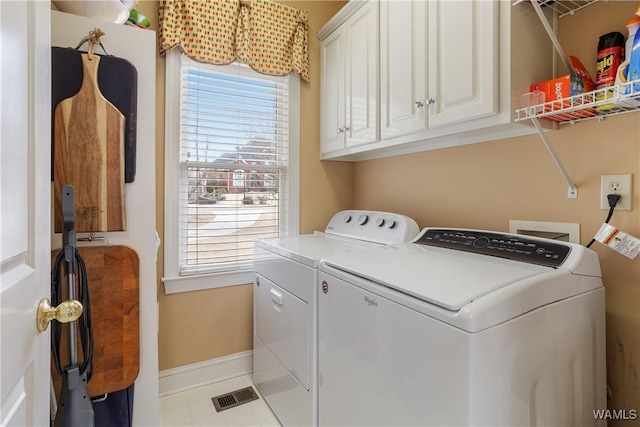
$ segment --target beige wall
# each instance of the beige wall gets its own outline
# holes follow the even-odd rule
[[[159,305],[159,369],[164,370],[252,349],[252,287],[248,285],[170,295],[165,295],[162,283],[158,283]],[[319,162],[319,120],[320,116],[319,67],[319,42],[314,34],[346,3],[342,1],[284,1],[282,2],[309,12],[310,71],[311,83],[301,82],[300,117],[301,140],[300,169],[300,233],[309,233],[323,228],[335,211],[350,207],[353,199],[352,182],[352,164],[336,162]],[[157,62],[157,120],[156,124],[157,144],[156,172],[157,176],[157,220],[160,237],[164,240],[164,179],[164,108],[165,60],[158,55]],[[152,29],[158,30],[158,5],[156,1],[140,1],[138,7],[152,22]],[[158,253],[158,277],[163,277],[163,246]]]
[[[354,208],[397,211],[413,217],[420,226],[447,226],[480,228],[508,231],[508,219],[572,222],[581,224],[581,243],[586,244],[604,221],[607,212],[599,209],[600,174],[633,173],[633,208],[631,212],[616,211],[611,223],[629,233],[640,237],[640,114],[633,114],[608,118],[602,123],[592,121],[562,127],[548,136],[579,190],[579,198],[570,200],[566,196],[567,187],[538,136],[523,137],[359,163],[354,164]],[[613,396],[609,404],[612,409],[640,409],[640,258],[630,260],[596,243],[593,247],[600,256],[607,301],[607,373]],[[598,36],[616,30],[626,35],[624,24],[638,6],[638,2],[610,2],[596,4],[560,21],[559,35],[565,51],[579,57],[595,79],[595,60]],[[628,421],[623,425],[640,425],[640,420]]]

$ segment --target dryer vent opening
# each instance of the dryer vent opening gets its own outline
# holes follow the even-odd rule
[[[218,412],[238,406],[260,398],[258,396],[251,386],[245,388],[217,396],[212,398],[212,401],[217,412]]]
[[[547,222],[537,221],[515,220],[509,220],[509,232],[512,233],[526,235],[580,244],[580,224],[576,223]]]

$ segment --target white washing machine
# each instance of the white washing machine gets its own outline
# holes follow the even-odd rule
[[[285,426],[304,426],[317,425],[317,270],[321,259],[339,254],[355,254],[370,248],[410,241],[420,232],[415,220],[399,214],[370,211],[350,210],[337,213],[330,221],[323,233],[290,237],[257,240],[255,245],[254,304],[254,337],[253,374],[254,382],[280,422]]]
[[[606,409],[604,291],[597,254],[580,245],[516,235],[473,230],[427,228],[411,243],[372,248],[363,253],[344,254],[325,259],[319,267],[318,327],[319,347],[319,424],[323,426],[390,426],[409,425],[432,426],[579,426],[604,425],[604,421],[594,419],[594,409]]]

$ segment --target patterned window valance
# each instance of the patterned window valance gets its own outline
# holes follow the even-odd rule
[[[197,61],[221,65],[230,63],[237,59],[241,60],[260,73],[271,75],[285,75],[293,71],[309,83],[308,26],[308,12],[269,0],[252,0],[249,4],[236,0],[161,0],[159,6],[160,38],[160,51],[163,56],[168,50],[178,46],[187,55]]]

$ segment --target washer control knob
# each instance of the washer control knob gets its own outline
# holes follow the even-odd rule
[[[388,220],[386,223],[386,227],[390,229],[393,229],[396,225],[396,221],[394,220]]]
[[[379,227],[383,227],[385,224],[385,219],[381,218],[378,218],[376,221],[376,225]]]
[[[359,225],[364,225],[368,222],[369,218],[368,215],[364,214],[362,214],[358,217],[357,221]]]
[[[345,223],[349,223],[352,219],[351,215],[348,214],[344,216],[344,221]]]
[[[478,248],[482,248],[486,246],[490,243],[490,240],[486,237],[482,236],[484,237],[479,237],[474,240],[472,244],[474,247]]]

